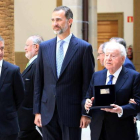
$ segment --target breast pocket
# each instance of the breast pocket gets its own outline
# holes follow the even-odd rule
[[[25,87],[25,91],[29,91],[32,85],[30,84],[32,83],[31,79],[26,78],[24,81]]]

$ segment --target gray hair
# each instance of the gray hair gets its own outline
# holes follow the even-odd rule
[[[33,44],[39,44],[45,40],[40,36],[38,35],[34,35],[29,37],[30,38],[31,38],[33,42]]]
[[[122,44],[126,49],[126,42],[123,38],[117,37],[113,37],[109,40],[112,41],[110,40],[115,40],[117,43]]]
[[[106,54],[106,50],[109,49],[116,49],[120,51],[120,55],[125,57],[126,59],[126,51],[123,45],[116,42],[107,42],[107,44],[105,46],[105,52]]]
[[[105,49],[106,45],[110,42],[106,42],[102,44],[100,45],[102,45],[102,49],[103,53],[105,53]]]

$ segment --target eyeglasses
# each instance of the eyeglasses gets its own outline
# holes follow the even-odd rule
[[[103,54],[105,53],[98,53],[97,56],[101,56],[99,55]]]

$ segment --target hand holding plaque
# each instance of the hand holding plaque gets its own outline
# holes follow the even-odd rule
[[[93,109],[108,108],[112,108],[114,107],[109,105],[112,104],[115,102],[115,85],[101,85],[99,86],[94,86],[95,92],[95,102],[94,106],[93,106],[89,109]]]

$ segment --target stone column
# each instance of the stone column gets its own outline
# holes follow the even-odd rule
[[[87,1],[89,2],[88,10],[89,15],[88,20],[89,18],[89,32],[88,39],[89,39],[88,41],[91,45],[92,43],[94,57],[95,59],[95,70],[97,70],[97,60],[96,62],[97,54],[97,0],[91,0]],[[71,30],[73,34],[77,37],[82,39],[82,21],[83,23],[82,18],[82,0],[63,0],[63,5],[70,7],[73,12],[74,16],[74,21],[72,26],[72,30]]]
[[[0,35],[5,41],[5,51],[4,58],[7,62],[8,61],[12,63],[15,63],[15,59],[14,46],[14,0],[3,0],[5,1],[0,1]]]

